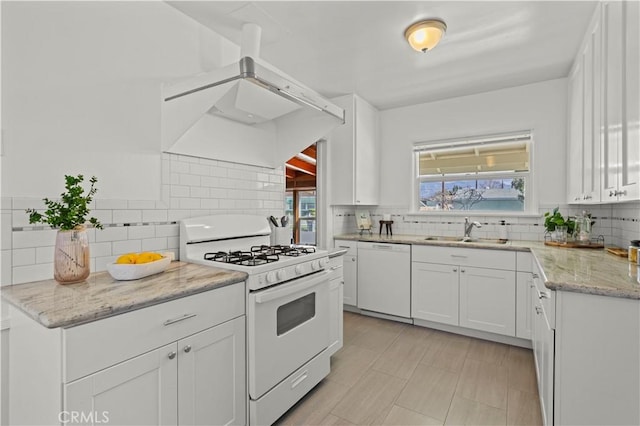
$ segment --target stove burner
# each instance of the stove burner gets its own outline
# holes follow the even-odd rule
[[[239,251],[234,251],[230,252],[204,253],[204,259],[206,260],[246,266],[255,266],[278,261],[280,257],[276,254],[270,253],[262,253]]]
[[[262,245],[260,246],[255,246],[251,247],[251,252],[258,253],[272,254],[288,256],[294,257],[303,255],[308,254],[315,253],[315,247],[295,246],[290,246],[278,245],[270,246]]]

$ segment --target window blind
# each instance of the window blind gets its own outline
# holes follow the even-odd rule
[[[531,132],[519,132],[515,133],[461,139],[416,143],[414,147],[418,163],[418,176],[426,176],[456,174],[472,174],[518,172],[528,172],[530,165]]]

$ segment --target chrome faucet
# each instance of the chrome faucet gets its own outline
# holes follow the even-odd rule
[[[470,240],[471,238],[471,232],[474,226],[478,228],[481,228],[482,226],[479,222],[475,221],[473,222],[469,222],[469,218],[465,217],[464,229],[464,233],[463,240]]]

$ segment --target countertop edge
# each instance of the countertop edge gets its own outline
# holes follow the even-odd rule
[[[630,299],[635,300],[640,300],[640,288],[631,290],[608,287],[604,287],[596,283],[592,284],[582,283],[573,283],[558,281],[549,278],[536,254],[536,249],[535,244],[540,244],[540,242],[515,241],[510,239],[505,245],[491,244],[454,242],[450,241],[426,240],[421,240],[421,236],[400,235],[391,237],[370,235],[342,234],[333,236],[334,240],[344,240],[368,242],[393,243],[431,246],[472,248],[507,251],[526,252],[531,253],[538,268],[542,274],[541,278],[546,288],[556,291],[563,291],[587,294]],[[563,248],[553,248],[559,250],[571,250]]]

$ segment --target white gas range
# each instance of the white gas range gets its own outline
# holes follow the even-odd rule
[[[180,227],[180,257],[183,261],[247,272],[247,330],[249,414],[250,424],[261,425],[273,423],[329,373],[329,306],[328,253],[313,247],[293,246],[269,246],[271,229],[265,217],[249,215],[215,215],[182,220]]]

